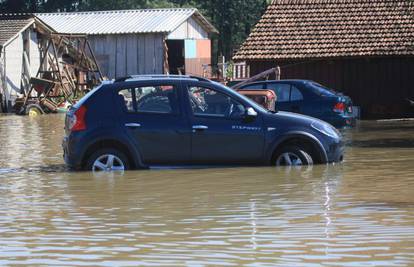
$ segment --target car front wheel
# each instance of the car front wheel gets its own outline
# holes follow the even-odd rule
[[[275,159],[274,164],[277,166],[296,166],[309,165],[313,165],[313,160],[311,155],[304,150],[298,147],[294,146],[290,146],[282,149],[278,152],[274,158]]]
[[[120,171],[129,170],[129,163],[127,158],[124,153],[115,149],[109,148],[107,149],[101,149],[91,155],[88,159],[85,170],[90,170],[94,172],[105,171],[105,172]]]

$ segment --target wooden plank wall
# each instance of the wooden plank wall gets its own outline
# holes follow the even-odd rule
[[[308,79],[313,80],[350,96],[355,104],[361,106],[362,118],[369,119],[410,117],[414,116],[414,108],[408,104],[407,98],[414,99],[414,57],[384,57],[380,58],[356,58],[325,60],[278,62],[281,67],[281,79]],[[248,62],[251,70],[251,76],[277,65],[277,62],[264,61]]]
[[[119,35],[101,35],[89,36],[89,40],[102,70],[104,75],[111,79],[124,76],[136,74],[163,74],[163,59],[164,55],[163,48],[163,34],[121,34]]]

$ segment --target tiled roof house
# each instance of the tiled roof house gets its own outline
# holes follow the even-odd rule
[[[250,67],[250,71],[252,75],[279,64],[282,69],[282,78],[301,78],[312,79],[343,91],[351,96],[356,104],[361,105],[364,117],[391,117],[413,115],[411,108],[407,106],[406,98],[414,98],[414,59],[414,1],[408,0],[274,0],[269,6],[265,13],[234,57],[234,61],[246,61]]]

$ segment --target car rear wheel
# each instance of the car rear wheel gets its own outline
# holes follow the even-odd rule
[[[313,165],[313,159],[311,155],[304,150],[298,147],[294,146],[290,146],[282,149],[278,152],[274,158],[274,164],[277,166],[296,166],[309,165]]]
[[[90,170],[94,172],[104,171],[105,172],[120,171],[129,170],[129,163],[127,158],[124,153],[115,149],[107,148],[109,149],[103,149],[99,150],[91,155],[88,160],[86,166],[86,170]]]

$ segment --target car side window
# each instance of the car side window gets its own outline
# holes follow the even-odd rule
[[[303,100],[303,96],[301,92],[300,92],[298,88],[292,85],[291,88],[291,92],[290,101],[298,101]]]
[[[120,103],[127,112],[148,113],[163,113],[167,114],[178,113],[178,101],[177,92],[176,88],[172,85],[159,85],[155,86],[146,86],[133,88],[123,89],[118,92],[118,97]]]
[[[290,84],[282,83],[270,83],[267,85],[267,89],[271,89],[271,90],[275,91],[277,98],[276,102],[281,102],[298,101],[303,100],[303,96],[299,89],[295,86]]]
[[[288,102],[290,98],[290,84],[286,84],[282,83],[280,84],[270,83],[267,85],[267,89],[273,90],[276,94],[277,98],[276,102]]]
[[[231,97],[227,95],[212,89],[203,87],[196,86],[192,86],[188,88],[189,99],[194,116],[208,116],[228,118],[235,118],[240,116],[245,113],[245,107]]]
[[[263,83],[259,83],[257,84],[253,84],[241,87],[243,88],[241,89],[263,89],[264,87]]]

